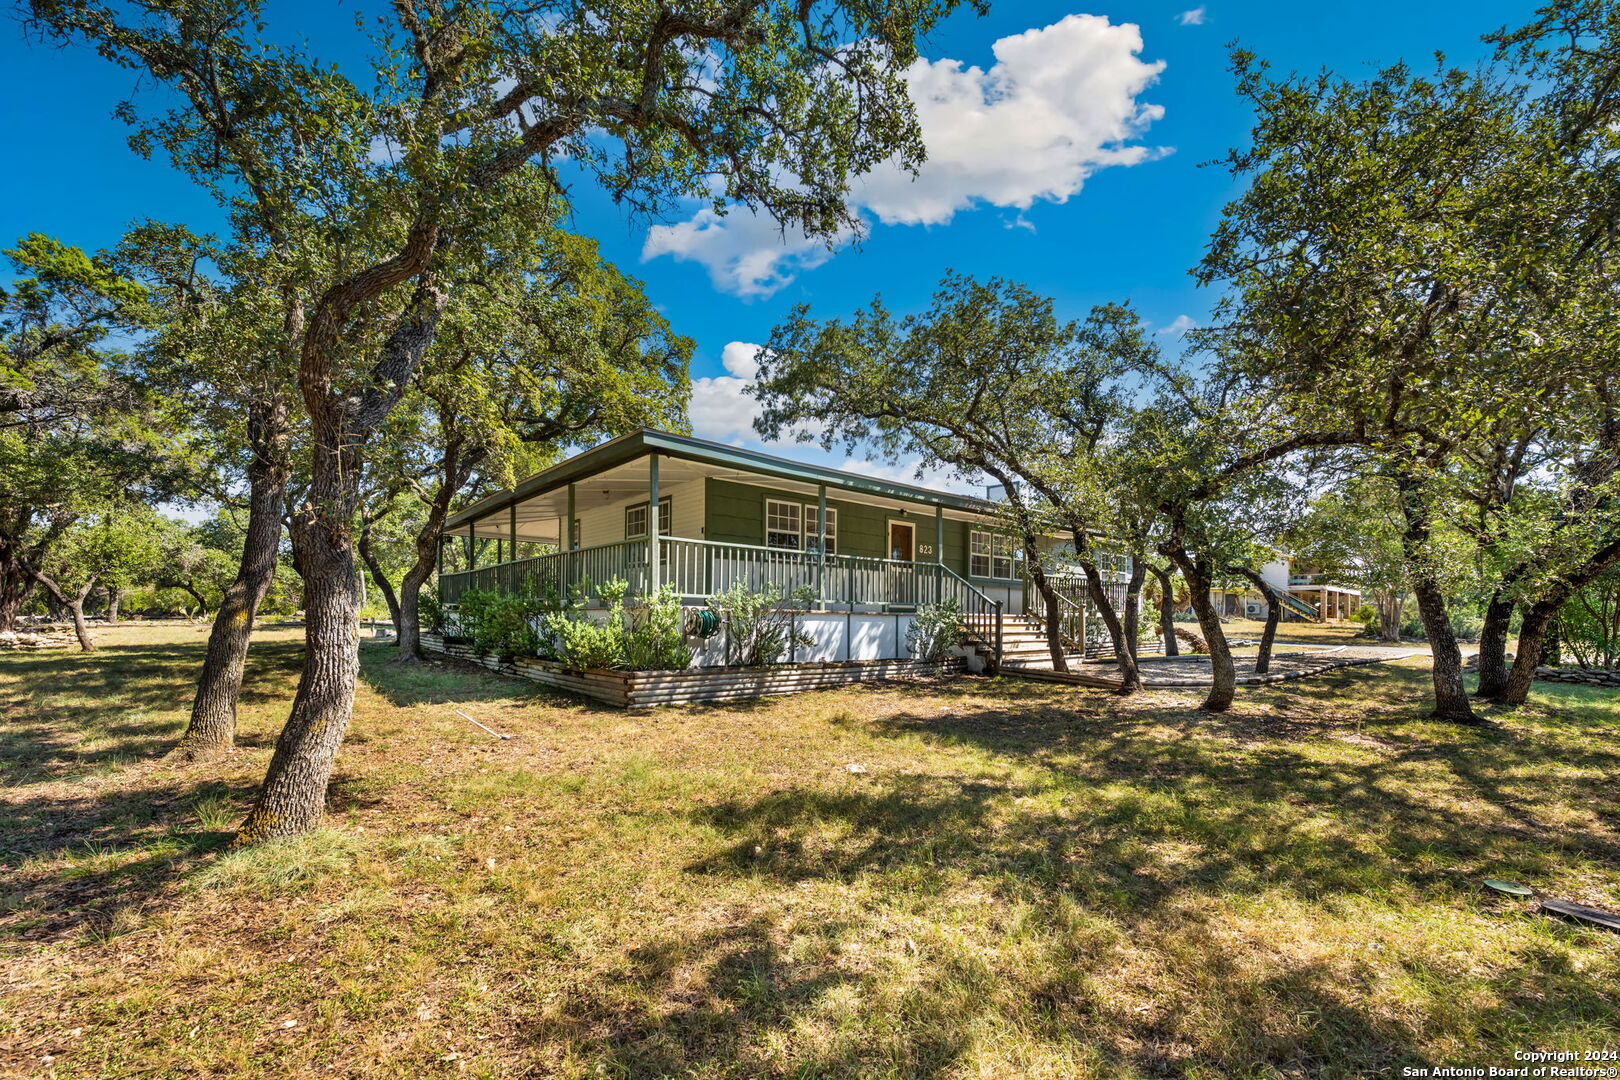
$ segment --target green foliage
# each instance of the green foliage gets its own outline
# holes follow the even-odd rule
[[[738,581],[725,590],[708,598],[708,605],[722,620],[725,636],[725,662],[729,665],[764,667],[778,664],[795,649],[813,647],[814,640],[795,626],[796,615],[815,600],[814,588],[801,586],[785,593],[774,582],[757,591],[750,589],[746,582]]]
[[[907,644],[909,653],[916,659],[924,661],[942,661],[951,655],[951,650],[961,641],[962,619],[958,603],[953,599],[946,599],[940,603],[920,606],[907,630]]]
[[[461,635],[469,639],[473,651],[479,655],[505,657],[537,655],[543,639],[534,624],[545,612],[540,602],[530,597],[511,595],[495,590],[470,590],[461,597],[457,615],[457,624]]]
[[[624,664],[630,670],[681,670],[690,665],[694,651],[688,642],[684,627],[684,610],[679,592],[673,586],[665,585],[649,601],[624,611],[622,617],[624,629],[623,642]]]
[[[1620,571],[1611,570],[1577,592],[1565,605],[1559,617],[1559,639],[1580,666],[1613,668],[1620,665]]]
[[[694,651],[686,640],[679,592],[667,584],[648,602],[627,604],[628,582],[615,578],[597,588],[597,593],[607,604],[605,619],[592,619],[578,599],[567,610],[551,613],[544,622],[556,658],[571,667],[634,670],[681,670],[690,665]]]
[[[421,592],[419,599],[419,613],[422,624],[427,630],[436,633],[443,633],[446,626],[446,615],[443,604],[436,589],[426,589]]]

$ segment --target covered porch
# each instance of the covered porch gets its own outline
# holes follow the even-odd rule
[[[740,583],[753,592],[775,587],[784,595],[798,592],[813,610],[879,613],[908,613],[923,605],[953,601],[966,617],[990,618],[1022,610],[1023,583],[1013,564],[984,539],[993,526],[993,506],[980,500],[832,470],[666,433],[641,431],[592,449],[452,516],[441,538],[439,596],[453,606],[471,589],[599,603],[601,585],[619,578],[634,598],[669,588],[694,606]]]

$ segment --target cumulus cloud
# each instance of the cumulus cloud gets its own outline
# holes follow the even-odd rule
[[[791,231],[784,233],[773,219],[738,208],[723,216],[706,206],[688,221],[651,228],[641,255],[645,261],[662,255],[698,262],[707,269],[715,289],[744,297],[766,297],[788,283],[798,272],[818,266],[833,255],[829,243]]]
[[[1140,29],[1133,24],[1113,25],[1103,16],[1071,15],[1054,24],[997,40],[993,47],[995,62],[988,70],[949,59],[916,61],[906,74],[929,156],[916,177],[890,163],[855,181],[850,206],[864,219],[888,225],[937,225],[949,222],[957,213],[983,204],[1025,211],[1038,201],[1065,202],[1101,167],[1137,165],[1166,151],[1131,142],[1164,113],[1162,107],[1137,100],[1163,70],[1163,62],[1143,61]],[[824,243],[793,234],[783,237],[775,223],[741,210],[722,216],[705,207],[689,221],[652,228],[642,252],[645,260],[665,254],[705,265],[716,288],[746,297],[769,296],[800,272],[824,262],[832,253]]]
[[[1177,17],[1179,25],[1188,26],[1195,26],[1204,25],[1206,18],[1206,9],[1203,5],[1199,7],[1181,12]]]
[[[756,439],[752,425],[759,412],[759,402],[742,391],[756,378],[758,365],[755,359],[759,345],[733,340],[722,349],[722,366],[728,374],[694,379],[688,412],[693,433],[702,438],[733,444]]]
[[[758,401],[743,391],[758,377],[756,358],[760,345],[735,340],[723,347],[721,361],[726,374],[694,379],[688,414],[694,436],[732,445],[751,445],[780,453],[789,452],[795,459],[813,462],[868,476],[966,494],[984,495],[984,485],[959,478],[948,469],[938,468],[919,473],[919,459],[913,458],[893,463],[829,453],[814,444],[804,444],[791,434],[770,443],[759,438],[751,425],[761,410]]]
[[[1155,332],[1159,335],[1171,335],[1178,339],[1182,337],[1187,331],[1196,328],[1198,324],[1193,318],[1186,314],[1180,314],[1172,322]]]

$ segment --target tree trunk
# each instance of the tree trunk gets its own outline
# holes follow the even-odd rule
[[[1171,657],[1179,656],[1179,647],[1175,633],[1174,619],[1175,605],[1173,591],[1173,577],[1171,571],[1157,566],[1148,566],[1160,583],[1159,617],[1160,630],[1164,643],[1164,656]]]
[[[1515,606],[1511,597],[1500,587],[1494,590],[1486,606],[1478,651],[1478,684],[1474,696],[1486,700],[1499,701],[1506,692],[1508,680],[1506,657],[1506,644],[1509,632],[1509,623]]]
[[[1042,598],[1045,615],[1043,621],[1052,669],[1057,672],[1067,672],[1069,668],[1067,661],[1067,648],[1061,635],[1061,603],[1054,588],[1039,563],[1038,550],[1033,542],[1026,540],[1026,564],[1037,593]]]
[[[255,452],[248,468],[249,514],[238,575],[224,593],[212,627],[187,730],[168,756],[170,760],[198,762],[218,759],[233,749],[239,699],[254,618],[274,578],[279,553],[289,471],[285,459],[289,431],[285,403],[273,402],[250,418],[250,437]]]
[[[1400,642],[1401,619],[1404,609],[1405,594],[1400,593],[1377,594],[1375,601],[1379,622],[1379,628],[1381,639],[1388,642]]]
[[[1541,665],[1550,630],[1562,606],[1562,600],[1543,599],[1531,605],[1525,611],[1517,643],[1517,652],[1500,699],[1505,704],[1517,705],[1525,703],[1534,680],[1536,668]]]
[[[119,608],[123,590],[114,586],[107,586],[106,590],[107,596],[107,608],[106,621],[110,624],[115,624],[119,622]]]
[[[29,564],[18,549],[21,541],[15,541],[6,536],[0,536],[0,630],[9,632],[17,630],[22,609],[34,592],[37,582],[31,571]]]
[[[408,663],[419,662],[424,659],[421,649],[420,596],[424,585],[433,568],[431,564],[424,569],[417,565],[408,569],[404,577],[400,593],[396,626],[398,655],[396,661]]]
[[[1107,593],[1099,570],[1092,560],[1084,560],[1081,564],[1086,576],[1088,593],[1109,634],[1121,678],[1120,694],[1127,695],[1143,689],[1135,654],[1135,642],[1127,634],[1124,624]]]
[[[422,275],[403,316],[386,341],[368,389],[359,393],[341,392],[332,385],[330,349],[336,350],[336,326],[326,314],[319,334],[313,326],[304,343],[300,378],[312,433],[312,458],[308,502],[290,519],[295,555],[307,591],[304,664],[290,715],[279,736],[259,797],[233,839],[234,847],[309,831],[319,826],[337,753],[351,719],[358,666],[358,581],[352,531],[362,466],[360,448],[386,417],[410,381],[432,340],[447,298],[430,275]]]
[[[1419,481],[1403,471],[1394,478],[1405,526],[1402,536],[1402,549],[1408,568],[1408,573],[1433,657],[1431,666],[1435,700],[1431,718],[1463,724],[1477,724],[1482,722],[1472,710],[1468,694],[1463,684],[1461,653],[1450,623],[1448,610],[1432,563],[1430,550],[1431,522]]]
[[[1210,596],[1213,583],[1213,570],[1205,558],[1192,556],[1180,544],[1174,544],[1166,551],[1188,584],[1191,604],[1209,649],[1212,669],[1212,686],[1202,706],[1208,712],[1224,712],[1230,708],[1235,698],[1236,680],[1233,659],[1220,617]]]
[[[1255,585],[1267,602],[1267,616],[1255,664],[1256,675],[1268,674],[1277,628],[1280,621],[1283,606],[1281,596],[1269,586],[1260,573],[1244,567],[1239,567],[1235,570]]]
[[[83,613],[84,602],[96,585],[96,577],[92,576],[88,582],[74,594],[68,594],[49,576],[35,569],[34,576],[39,584],[44,586],[50,596],[56,600],[59,605],[71,615],[76,635],[82,652],[90,652],[96,649]]]
[[[181,584],[179,587],[193,598],[197,604],[197,616],[207,616],[207,602],[205,597],[191,584]]]
[[[363,526],[358,539],[358,552],[377,589],[383,596],[390,614],[391,621],[397,632],[401,622],[400,604],[395,591],[375,553],[371,540],[371,526],[369,522]]]
[[[350,722],[358,664],[357,618],[359,605],[354,551],[349,529],[355,485],[353,476],[327,463],[311,492],[312,506],[306,506],[293,518],[292,531],[297,563],[305,581],[305,651],[303,665],[291,713],[277,741],[259,798],[233,840],[237,846],[308,831],[319,825],[336,756]]]
[[[18,628],[21,610],[32,594],[35,584],[31,576],[23,580],[10,566],[0,571],[0,631],[12,632]]]
[[[1525,613],[1517,645],[1517,652],[1502,699],[1505,704],[1516,705],[1525,703],[1534,678],[1536,667],[1544,663],[1557,663],[1556,620],[1570,598],[1579,590],[1620,563],[1620,539],[1614,539],[1596,551],[1578,568],[1558,580],[1555,586],[1529,607]],[[1546,656],[1550,646],[1554,651],[1552,656]]]

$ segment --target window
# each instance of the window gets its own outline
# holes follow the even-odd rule
[[[976,577],[1009,579],[1013,577],[1013,545],[1011,537],[986,531],[973,530],[970,534],[970,575]]]
[[[648,536],[647,519],[648,503],[639,503],[626,508],[625,515],[625,539],[634,539]],[[672,534],[672,505],[671,496],[659,499],[659,536],[667,536]]]
[[[791,550],[802,550],[804,516],[800,504],[766,499],[766,517],[765,542],[767,547]]]
[[[804,550],[816,553],[819,533],[818,520],[818,506],[807,504],[804,508]],[[837,543],[838,511],[834,508],[828,507],[825,537],[827,554],[836,554],[838,550]]]

